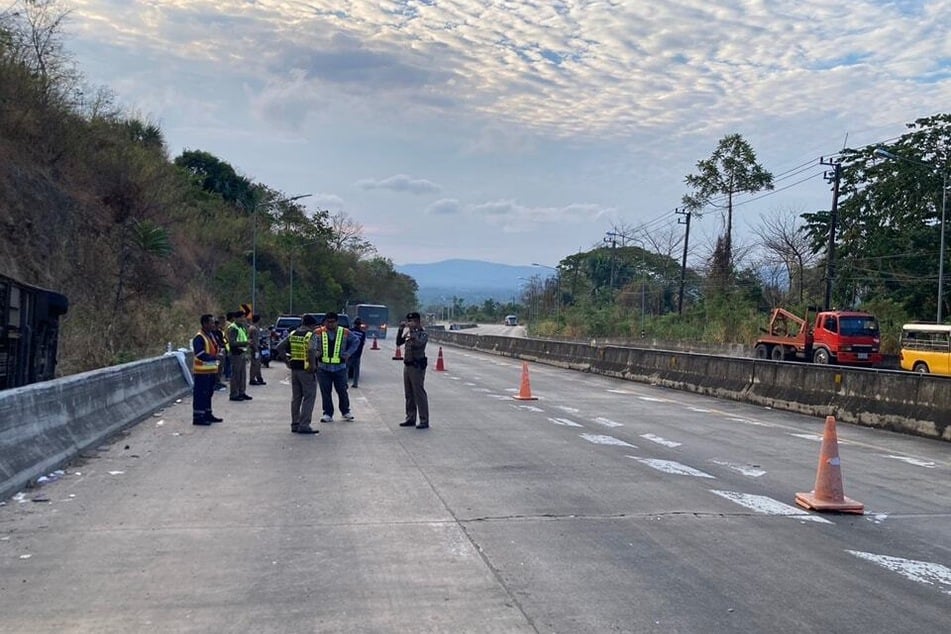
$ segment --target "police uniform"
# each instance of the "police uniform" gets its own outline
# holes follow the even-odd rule
[[[424,429],[429,427],[429,418],[428,397],[424,385],[426,368],[428,363],[426,355],[426,346],[428,342],[428,335],[419,322],[421,315],[417,312],[407,313],[406,320],[414,323],[400,325],[397,333],[396,346],[404,346],[404,370],[403,375],[404,383],[405,419],[399,426]]]

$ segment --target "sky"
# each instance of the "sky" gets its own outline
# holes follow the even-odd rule
[[[775,180],[773,193],[742,196],[735,211],[735,244],[755,246],[755,229],[769,216],[829,209],[832,193],[819,160],[843,149],[893,141],[916,119],[951,110],[951,0],[820,0],[303,0],[66,0],[65,45],[92,86],[108,86],[121,106],[162,127],[172,158],[186,149],[209,151],[246,176],[291,196],[309,193],[304,206],[343,213],[363,227],[363,237],[397,265],[463,258],[517,265],[555,266],[562,258],[603,243],[609,231],[669,243],[684,234],[675,212],[688,188],[684,180],[727,134],[740,133]],[[711,208],[692,220],[690,260],[705,259],[723,226],[720,212]]]

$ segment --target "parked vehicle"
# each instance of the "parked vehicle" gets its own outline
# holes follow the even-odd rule
[[[302,322],[302,315],[280,315],[273,326],[271,341],[275,344],[283,339],[292,331],[299,327]]]
[[[338,313],[338,325],[348,329],[351,328],[351,322],[350,318],[347,314],[343,313]],[[326,313],[323,312],[319,313],[306,313],[312,315],[315,317],[318,326],[322,326],[325,318]]]
[[[511,314],[504,317],[504,326],[518,326],[518,319],[516,315]]]
[[[772,312],[768,328],[755,344],[754,356],[760,359],[809,361],[818,364],[832,364],[873,366],[881,363],[879,326],[876,318],[869,313],[850,311],[818,311],[813,322],[809,324],[808,313],[804,318],[778,307]]]
[[[951,325],[914,323],[903,325],[900,342],[900,368],[920,373],[931,373],[943,375],[951,375]]]
[[[364,325],[368,340],[374,337],[380,339],[385,339],[387,335],[389,315],[389,311],[388,307],[384,305],[368,304],[357,304],[355,308],[356,317],[360,318]]]

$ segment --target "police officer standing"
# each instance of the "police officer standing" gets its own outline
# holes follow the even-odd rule
[[[261,372],[262,363],[261,352],[261,334],[259,324],[261,318],[259,314],[252,315],[252,322],[248,329],[250,356],[250,376],[249,385],[266,385]]]
[[[419,312],[409,312],[406,317],[406,321],[400,323],[397,333],[396,346],[405,346],[404,357],[404,382],[405,418],[400,427],[415,427],[419,429],[429,428],[429,418],[428,397],[424,387],[425,373],[428,362],[425,351],[429,336],[421,325],[421,318]]]
[[[216,422],[222,422],[221,418],[215,417],[212,412],[212,398],[218,374],[219,364],[219,349],[212,332],[214,327],[214,322],[212,314],[205,314],[200,317],[201,328],[193,339],[193,424],[206,426]]]
[[[231,313],[233,321],[227,331],[227,338],[230,351],[231,370],[230,389],[230,396],[229,400],[234,401],[252,400],[252,397],[246,394],[247,380],[247,364],[245,356],[245,351],[250,343],[245,325],[245,316],[243,312],[238,311]]]
[[[314,371],[316,367],[316,352],[312,343],[316,321],[313,315],[305,314],[300,326],[278,343],[275,352],[278,358],[289,359],[288,364],[291,370],[292,397],[291,402],[291,431],[300,434],[318,434],[318,430],[311,427],[312,415],[316,400],[317,385]]]

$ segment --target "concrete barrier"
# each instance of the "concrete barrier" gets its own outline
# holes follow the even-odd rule
[[[872,370],[789,362],[778,362],[653,349],[553,341],[549,340],[480,335],[455,332],[431,333],[431,339],[438,342],[577,370],[603,374],[620,378],[821,417],[832,415],[843,422],[951,441],[951,378],[891,370]]]
[[[40,476],[47,474],[66,463],[81,452],[140,420],[189,391],[189,374],[178,353],[158,358],[115,366],[0,392],[0,499],[4,499]]]

